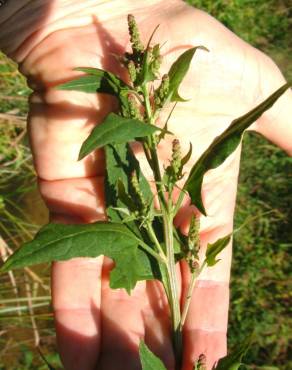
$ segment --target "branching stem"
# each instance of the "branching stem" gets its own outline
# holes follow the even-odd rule
[[[182,330],[186,319],[189,308],[191,301],[192,296],[195,285],[196,282],[198,277],[201,273],[206,264],[205,260],[202,265],[199,269],[194,271],[191,276],[191,278],[188,289],[184,305],[181,318],[180,326],[180,330]]]
[[[157,142],[154,136],[148,141],[151,160],[150,165],[153,171],[155,181],[157,189],[159,201],[162,213],[163,221],[163,225],[164,239],[166,247],[166,264],[167,268],[166,270],[167,276],[165,289],[168,293],[169,303],[171,312],[171,316],[173,333],[173,342],[176,361],[177,366],[180,366],[182,354],[182,333],[180,329],[181,316],[180,307],[180,301],[178,293],[178,285],[175,264],[175,259],[173,243],[173,217],[171,195],[167,202],[165,198],[163,183],[159,165],[159,162],[157,152]],[[148,122],[151,124],[155,124],[150,102],[149,97],[149,93],[145,84],[144,83],[142,90],[144,98],[145,110]],[[147,154],[146,157],[148,159]]]
[[[166,264],[166,257],[165,253],[162,248],[158,240],[154,231],[151,223],[147,223],[147,227],[148,235],[149,235],[151,239],[154,243],[156,247],[157,251],[161,257],[164,261]]]
[[[142,248],[151,255],[158,261],[164,264],[166,263],[166,259],[161,256],[161,255],[156,252],[150,247],[140,239],[137,240],[139,240],[139,244],[141,247]]]

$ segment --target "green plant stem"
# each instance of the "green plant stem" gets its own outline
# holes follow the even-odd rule
[[[175,217],[177,213],[180,208],[182,203],[184,199],[185,194],[184,190],[181,190],[177,201],[174,208],[173,213],[173,214]]]
[[[150,150],[151,160],[150,165],[153,171],[158,193],[161,206],[166,207],[166,201],[164,195],[164,190],[162,184],[162,179],[160,171],[159,162],[156,150],[157,150],[155,143],[154,137],[152,136],[149,141],[148,145]],[[142,87],[142,93],[143,91],[145,109],[147,117],[148,120],[150,124],[154,125],[154,120],[150,103],[148,89],[147,91],[147,86],[144,84]],[[145,153],[147,158],[148,157],[147,153]]]
[[[161,257],[166,263],[166,257],[165,253],[162,248],[158,240],[154,231],[151,223],[149,221],[146,226],[147,230],[148,233],[151,239],[154,243],[156,247],[157,251]]]
[[[182,330],[186,319],[189,308],[195,285],[196,281],[198,277],[201,273],[206,264],[205,260],[202,265],[199,269],[194,271],[191,276],[191,278],[188,289],[185,302],[183,307],[181,319],[180,324],[180,330]]]
[[[169,289],[169,303],[171,311],[171,315],[173,331],[173,339],[174,349],[176,361],[176,365],[179,367],[181,362],[182,352],[182,333],[180,329],[181,316],[180,309],[180,302],[178,294],[178,288],[177,277],[175,267],[174,253],[173,244],[173,218],[168,214],[164,214],[163,218],[164,228],[164,236],[166,245],[167,257],[167,270]]]
[[[164,258],[157,253],[145,243],[140,239],[138,239],[139,243],[141,247],[142,248],[151,255],[157,260],[162,263],[165,264],[166,262],[165,258]]]
[[[167,275],[167,280],[165,290],[168,294],[169,304],[171,312],[171,317],[173,333],[173,342],[177,368],[179,369],[180,367],[182,355],[182,333],[179,327],[181,321],[180,302],[178,294],[178,286],[175,265],[173,242],[173,218],[171,198],[169,198],[167,204],[164,194],[164,190],[157,152],[157,144],[153,135],[149,140],[148,145],[150,150],[151,160],[150,166],[152,168],[157,189],[159,201],[163,217],[163,222],[164,240],[166,245]],[[144,84],[142,88],[144,99],[145,109],[148,120],[150,124],[155,124],[148,93],[147,86]]]

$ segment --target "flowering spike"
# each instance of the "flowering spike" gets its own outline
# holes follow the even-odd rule
[[[134,54],[138,54],[142,52],[144,49],[144,47],[140,39],[140,36],[138,27],[135,19],[133,15],[129,14],[128,17],[128,25],[130,37],[132,48]]]
[[[132,60],[130,60],[127,65],[129,75],[131,82],[133,82],[134,83],[137,77],[137,73],[136,69],[135,64]]]
[[[140,187],[138,177],[136,171],[133,171],[131,177],[131,185],[133,190],[134,200],[136,202],[138,211],[142,213],[147,209],[147,205],[141,190]]]
[[[169,89],[169,76],[170,75],[167,74],[163,75],[160,86],[158,88],[155,92],[154,97],[156,108],[162,108],[168,95]]]
[[[143,118],[136,100],[132,95],[128,96],[129,113],[130,117],[134,119],[143,120]]]
[[[200,221],[199,217],[197,217],[194,215],[192,215],[188,236],[188,249],[194,253],[196,255],[198,254],[199,250],[200,239],[199,237]]]

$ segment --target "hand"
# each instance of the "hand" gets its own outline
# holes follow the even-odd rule
[[[55,86],[75,76],[74,67],[81,66],[98,67],[122,74],[113,54],[121,54],[129,45],[125,16],[129,13],[135,14],[145,43],[156,25],[161,24],[154,38],[161,43],[168,41],[163,48],[165,56],[163,68],[166,72],[178,55],[191,46],[205,45],[211,52],[198,51],[190,71],[181,88],[181,94],[191,100],[177,105],[169,127],[180,139],[185,152],[191,140],[194,150],[188,169],[216,136],[224,130],[233,119],[250,110],[284,82],[283,77],[270,59],[245,43],[205,13],[192,9],[179,0],[169,1],[148,0],[146,7],[132,0],[101,1],[56,0],[39,3],[24,0],[5,5],[0,15],[0,46],[18,62],[34,91],[30,99],[29,132],[41,192],[49,209],[52,221],[69,223],[88,222],[104,219],[103,175],[104,169],[102,150],[77,163],[80,146],[96,123],[101,122],[107,113],[115,108],[115,103],[111,98],[56,90]],[[142,337],[153,351],[162,358],[169,369],[173,369],[173,362],[167,304],[159,282],[139,283],[130,297],[122,290],[112,291],[107,280],[113,264],[107,258],[79,259],[54,264],[52,268],[52,290],[59,350],[65,367],[69,370],[114,369],[140,369],[137,351],[138,343]],[[231,245],[222,254],[220,263],[202,273],[196,287],[184,333],[183,370],[191,370],[194,362],[202,352],[207,355],[208,369],[226,353],[226,335],[229,294],[228,290],[231,254]],[[208,217],[201,217],[201,237],[203,246],[231,232],[236,192],[240,150],[237,150],[223,165],[207,174],[204,182],[203,195]],[[292,130],[288,128],[290,91],[253,126],[288,151]],[[186,201],[175,222],[183,232],[187,232],[190,216],[196,210]],[[178,268],[181,279],[181,294],[184,295],[188,278],[187,269],[182,265]],[[170,151],[170,142],[160,147],[160,157],[167,163]],[[137,155],[147,173],[141,154],[137,150]]]

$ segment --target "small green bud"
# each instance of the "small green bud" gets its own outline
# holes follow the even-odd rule
[[[173,169],[173,171],[175,175],[179,175],[181,171],[181,161],[182,157],[181,152],[181,148],[180,143],[178,139],[174,139],[172,143],[172,158],[171,165]]]
[[[132,60],[130,60],[127,65],[128,69],[129,76],[131,81],[132,82],[134,83],[137,77],[137,73],[136,69],[135,64]]]
[[[152,50],[152,61],[151,68],[154,75],[157,75],[161,66],[162,62],[162,57],[160,54],[160,45],[158,44],[154,46]]]
[[[187,239],[187,244],[185,252],[185,258],[187,263],[188,263],[191,273],[195,272],[200,266],[198,261],[199,257],[198,255],[200,247],[200,240],[199,236],[200,222],[199,217],[197,217],[193,215],[191,219],[189,231]]]
[[[199,357],[197,364],[197,369],[200,370],[205,370],[207,369],[206,360],[206,356],[203,354],[202,353]]]
[[[180,143],[178,139],[174,139],[172,143],[172,157],[170,163],[170,165],[166,168],[165,173],[165,177],[166,181],[167,189],[171,192],[175,183],[182,178],[182,163],[181,150]]]
[[[140,39],[140,36],[138,27],[135,19],[133,15],[129,14],[128,17],[128,26],[132,48],[134,54],[138,54],[142,52],[144,49],[144,47]]]
[[[131,96],[128,97],[129,111],[130,118],[141,120],[143,120],[143,118],[139,108],[138,104],[136,100],[133,96],[129,95]]]
[[[169,77],[166,73],[162,78],[161,83],[157,90],[155,91],[154,96],[154,101],[157,108],[162,108],[164,104],[168,94],[169,90]]]
[[[199,230],[200,230],[200,218],[193,215],[191,219],[189,231],[188,236],[188,249],[196,256],[198,255],[200,244]]]
[[[131,175],[131,184],[134,195],[134,202],[136,203],[137,207],[138,210],[140,214],[144,214],[144,213],[147,209],[147,205],[141,190],[140,187],[139,182],[136,171],[133,171]]]

